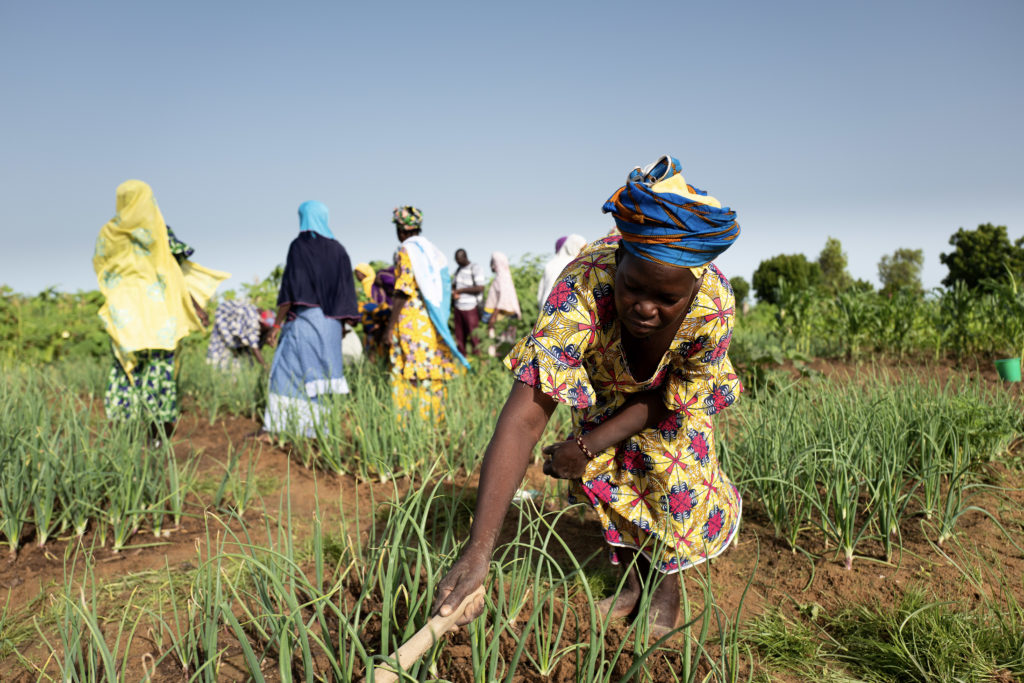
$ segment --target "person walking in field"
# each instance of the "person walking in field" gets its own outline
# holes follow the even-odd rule
[[[472,345],[475,351],[477,345],[472,332],[480,322],[479,306],[484,290],[485,279],[483,271],[479,264],[470,262],[466,251],[460,248],[455,253],[455,259],[458,266],[453,277],[454,321],[454,330],[457,347],[460,353],[466,355],[468,345]]]
[[[557,239],[555,243],[555,256],[545,264],[541,279],[538,283],[537,297],[539,309],[543,309],[543,304],[547,299],[554,285],[558,280],[562,271],[579,253],[587,244],[586,238],[574,233]]]
[[[264,441],[271,440],[267,433],[296,432],[312,438],[323,417],[322,398],[334,394],[346,394],[350,391],[343,372],[342,341],[344,322],[353,324],[359,320],[354,277],[349,257],[345,249],[335,238],[328,224],[328,208],[320,202],[308,200],[299,206],[299,233],[290,244],[278,296],[278,309],[268,342],[277,347],[270,370],[268,399],[261,437]]]
[[[545,447],[544,473],[570,481],[570,502],[584,502],[594,510],[614,563],[622,563],[628,572],[622,593],[601,602],[598,610],[609,619],[631,615],[645,590],[651,592],[650,627],[657,637],[674,628],[679,610],[679,572],[722,553],[736,534],[742,513],[739,492],[720,467],[716,452],[713,417],[734,402],[742,388],[727,355],[733,325],[734,299],[728,280],[712,262],[740,233],[734,212],[684,181],[678,160],[664,156],[646,169],[636,168],[602,208],[616,219],[617,232],[588,246],[555,284],[531,334],[521,339],[503,361],[516,379],[483,458],[475,514],[467,545],[439,585],[434,610],[448,616],[486,577],[490,558],[511,499],[524,474],[533,448],[559,402],[571,406],[573,432],[566,440]],[[483,613],[483,599],[474,600],[459,623],[466,623]],[[647,579],[657,571],[665,576],[658,584]]]
[[[399,417],[410,415],[415,408],[423,419],[444,419],[447,383],[456,373],[456,361],[469,368],[468,362],[459,351],[448,327],[450,311],[450,277],[445,256],[428,240],[422,236],[422,211],[409,205],[394,209],[393,221],[400,244],[395,256],[395,285],[391,317],[384,337],[390,341],[392,400]]]
[[[109,419],[140,419],[148,422],[151,439],[156,441],[170,436],[177,419],[179,408],[175,368],[175,353],[179,341],[190,333],[202,330],[209,322],[203,307],[228,274],[207,269],[189,260],[194,250],[178,239],[166,224],[149,185],[139,180],[128,180],[116,188],[116,215],[103,226],[96,240],[93,265],[105,301],[99,312],[111,341],[114,356],[103,401]]]

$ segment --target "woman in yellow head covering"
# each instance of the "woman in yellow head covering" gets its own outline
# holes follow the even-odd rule
[[[375,278],[375,272],[372,266],[368,263],[358,263],[353,270],[356,279],[362,287],[366,299],[373,302],[373,295],[372,290]]]
[[[93,264],[105,302],[99,314],[111,339],[115,361],[111,369],[104,401],[107,416],[112,419],[144,419],[150,423],[154,438],[162,431],[168,435],[176,420],[178,411],[177,392],[174,374],[174,353],[180,340],[192,332],[199,331],[209,322],[203,308],[227,273],[209,270],[187,260],[194,251],[176,238],[164,221],[150,187],[142,181],[129,180],[117,187],[116,214],[101,230],[96,242]]]

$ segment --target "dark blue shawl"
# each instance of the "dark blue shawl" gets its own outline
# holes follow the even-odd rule
[[[326,317],[354,322],[359,320],[355,282],[349,257],[343,246],[337,241],[310,231],[303,231],[291,242],[279,291],[278,306],[288,303],[294,306],[315,306],[320,308]]]

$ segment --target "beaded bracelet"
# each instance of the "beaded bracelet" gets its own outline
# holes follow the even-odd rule
[[[591,460],[595,458],[595,454],[588,449],[583,442],[582,435],[576,435],[575,438],[576,443],[587,459]]]

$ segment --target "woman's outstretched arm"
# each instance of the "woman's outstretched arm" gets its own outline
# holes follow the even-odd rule
[[[459,558],[439,584],[437,597],[434,604],[434,613],[446,616],[456,609],[463,599],[479,586],[486,577],[493,549],[512,498],[524,476],[532,450],[538,441],[556,406],[555,401],[538,389],[516,381],[498,419],[492,439],[486,449],[482,465],[475,513],[469,540]],[[483,612],[484,603],[482,597],[470,605],[458,623],[462,625],[471,621]]]

